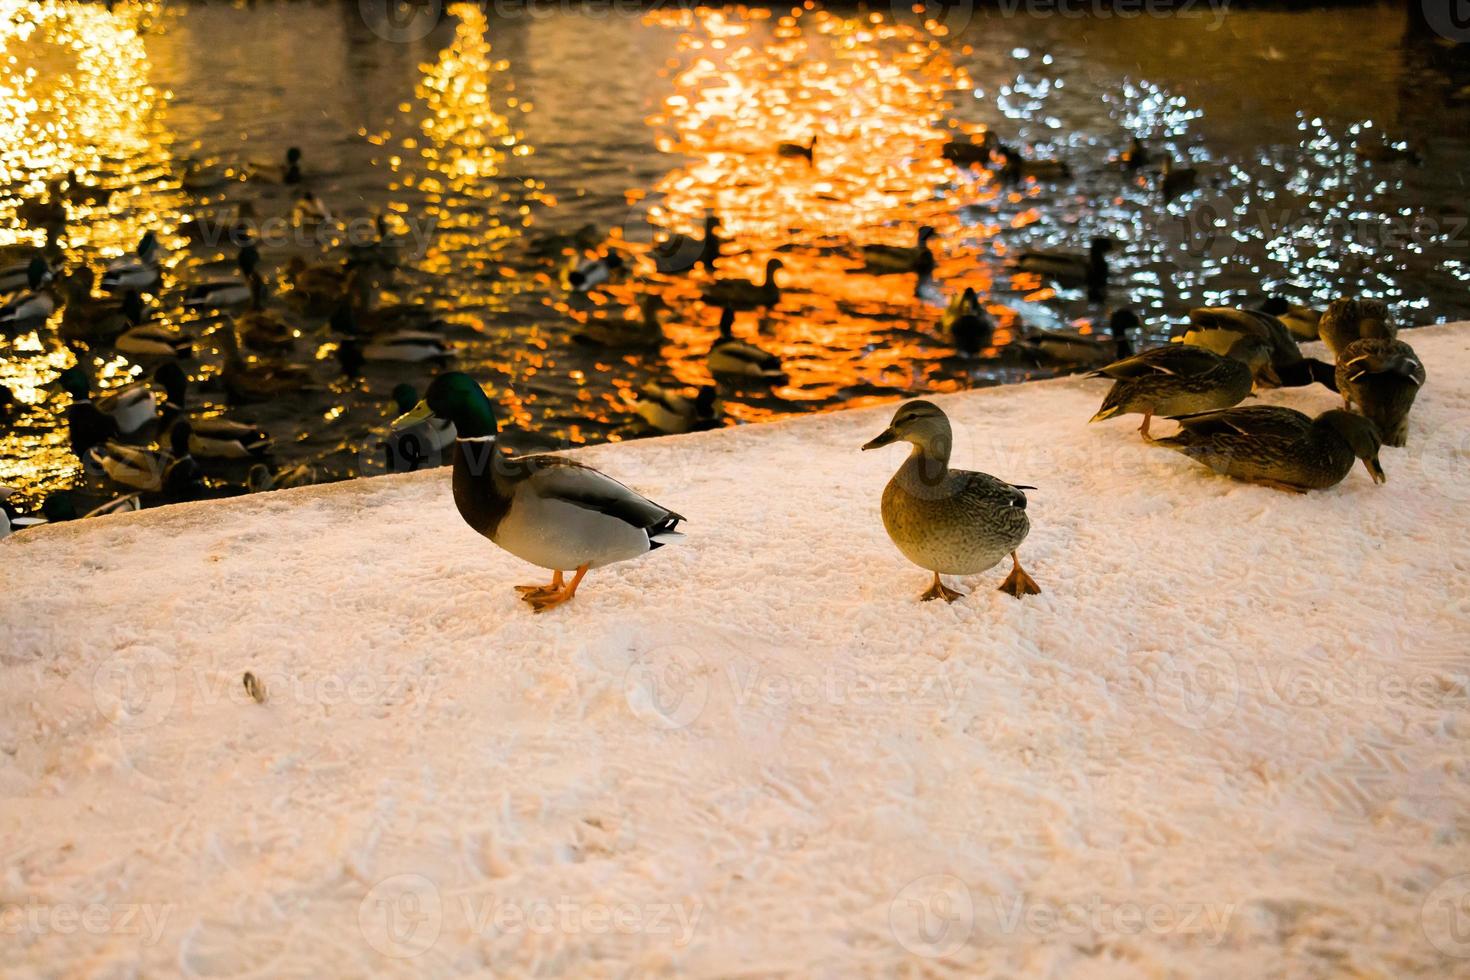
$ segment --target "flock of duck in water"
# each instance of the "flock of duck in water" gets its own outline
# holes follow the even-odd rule
[[[36,329],[59,315],[58,336],[73,348],[107,345],[153,366],[150,379],[100,393],[80,365],[64,370],[54,384],[66,393],[70,444],[90,482],[114,487],[121,495],[82,515],[70,491],[54,492],[35,513],[22,514],[0,487],[1,531],[204,496],[210,466],[247,466],[249,490],[314,483],[311,467],[273,468],[271,434],[243,419],[201,414],[191,407],[188,362],[198,337],[151,320],[147,298],[177,288],[185,311],[228,321],[219,333],[225,359],[218,380],[231,406],[280,399],[317,383],[317,372],[294,358],[301,318],[317,318],[338,340],[337,367],[352,377],[368,362],[446,364],[453,356],[432,306],[378,302],[401,260],[404,244],[380,217],[370,240],[350,242],[340,259],[314,262],[294,256],[275,276],[286,311],[271,301],[253,207],[240,203],[232,220],[194,218],[178,231],[198,248],[234,247],[235,275],[193,283],[167,283],[164,249],[156,232],[145,232],[133,252],[108,264],[98,281],[90,267],[59,269],[57,239],[66,229],[68,201],[95,203],[103,194],[73,174],[49,183],[45,196],[21,206],[20,223],[47,236],[42,248],[10,248],[0,268],[0,331]],[[1033,331],[1017,347],[1037,362],[1089,370],[1112,383],[1093,421],[1137,413],[1143,436],[1238,479],[1298,492],[1334,486],[1361,459],[1376,482],[1384,482],[1378,448],[1406,445],[1408,415],[1426,372],[1382,302],[1343,296],[1320,313],[1270,296],[1256,308],[1199,308],[1175,342],[1135,353],[1128,334],[1143,325],[1128,307],[1117,308],[1095,332]],[[457,501],[473,527],[557,574],[552,586],[527,587],[522,594],[540,610],[569,599],[586,568],[638,554],[675,537],[678,517],[595,472],[555,456],[524,457],[544,463],[468,484],[486,500],[461,501],[462,446],[495,436],[494,412],[468,392],[463,374],[442,375],[423,404],[411,384],[399,384],[393,396],[402,417],[379,448],[386,470],[407,471],[438,463],[454,449]],[[884,523],[904,554],[935,574],[927,597],[957,598],[938,575],[982,572],[1014,552],[1027,531],[1024,490],[985,475],[948,469],[948,423],[937,406],[918,401],[903,406],[886,432],[865,449],[904,439],[916,448],[883,497]],[[781,303],[780,258],[769,258],[761,281],[720,276],[720,218],[711,212],[700,235],[673,235],[647,253],[660,275],[703,275],[702,301],[722,312],[707,364],[716,383],[693,392],[646,386],[632,407],[658,433],[683,433],[722,425],[719,382],[776,383],[784,378],[780,357],[736,336],[736,315]],[[585,293],[638,276],[638,259],[602,242],[590,226],[533,241],[532,252],[561,262],[563,288]],[[1031,250],[1013,258],[1015,267],[1101,300],[1107,295],[1109,238],[1094,238],[1085,251]],[[1063,161],[1027,159],[986,132],[948,142],[943,155],[958,167],[990,167],[1001,181],[1054,180],[1070,174]],[[655,347],[663,341],[661,296],[650,288],[639,294],[636,314],[573,326],[574,341],[616,350]],[[862,272],[932,281],[934,229],[924,226],[912,245],[861,244]],[[974,354],[989,346],[996,328],[973,288],[950,298],[937,326],[960,353]],[[1342,395],[1344,407],[1312,418],[1286,407],[1236,407],[1258,387],[1322,384]],[[296,186],[291,223],[308,228],[331,217],[309,188],[302,153],[293,147],[278,165],[257,168],[253,177]],[[1165,201],[1188,191],[1198,178],[1135,139],[1117,158],[1124,170],[1152,174]],[[536,529],[569,513],[548,509],[547,500],[579,509],[572,523],[589,537],[585,553],[543,554]],[[816,139],[777,145],[776,154],[811,161],[818,150]],[[1303,356],[1297,341],[1321,338],[1337,361],[1331,364]],[[1037,590],[1018,562],[1004,589],[1018,596]],[[1176,421],[1178,432],[1155,441],[1149,427],[1156,415]],[[181,180],[186,191],[214,186],[210,175],[191,170]],[[11,392],[0,385],[0,423],[19,408]],[[531,481],[539,503],[529,515],[516,481]],[[585,520],[587,507],[612,525]],[[578,572],[568,592],[561,572]]]

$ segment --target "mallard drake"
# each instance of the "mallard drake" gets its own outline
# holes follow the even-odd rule
[[[713,273],[719,256],[722,242],[716,231],[720,224],[719,218],[712,213],[707,213],[704,220],[703,238],[698,239],[682,234],[676,234],[661,242],[655,244],[651,253],[654,259],[656,270],[662,274],[675,274],[691,270],[698,265],[703,265],[707,272]]]
[[[731,309],[747,310],[778,305],[781,297],[780,288],[776,281],[776,272],[784,267],[780,259],[772,258],[765,264],[765,282],[758,284],[746,279],[720,279],[706,285],[701,296],[708,305]]]
[[[51,281],[50,271],[45,260],[38,256],[30,260],[27,267],[27,289],[0,305],[0,328],[24,329],[40,325],[48,319],[57,307],[57,298],[47,284]]]
[[[1422,362],[1409,344],[1395,339],[1368,337],[1353,341],[1340,351],[1337,366],[1337,385],[1346,406],[1353,407],[1375,423],[1387,446],[1402,447],[1407,443],[1408,414],[1427,376]]]
[[[619,252],[608,250],[604,255],[581,263],[568,272],[567,279],[568,285],[573,291],[586,292],[621,275],[626,271],[627,265],[625,260]]]
[[[1018,598],[1041,590],[1019,564],[1017,550],[1030,531],[1024,491],[1033,487],[1012,485],[987,474],[948,468],[953,440],[949,419],[938,407],[927,401],[913,401],[900,406],[887,429],[862,447],[866,452],[899,441],[909,442],[914,448],[884,489],[881,506],[884,525],[892,541],[911,562],[935,574],[930,588],[919,597],[925,601],[940,597],[950,603],[964,594],[943,585],[940,574],[969,575],[989,570],[1009,554],[1015,565],[1000,589]]]
[[[453,446],[457,433],[452,421],[431,417],[421,423],[393,430],[384,444],[389,472],[411,472],[429,465],[438,465],[444,452]],[[402,383],[393,388],[392,396],[396,406],[395,418],[404,416],[412,411],[420,400],[418,392],[412,384]]]
[[[1132,355],[1133,347],[1126,331],[1143,328],[1142,321],[1131,308],[1121,307],[1110,314],[1106,333],[1095,329],[1093,333],[1085,334],[1070,330],[1031,330],[1016,342],[1017,349],[1028,358],[1038,363],[1082,367],[1106,364]]]
[[[676,530],[684,518],[584,464],[556,455],[535,455],[507,458],[496,447],[498,428],[493,405],[472,377],[453,371],[437,377],[418,406],[395,422],[395,427],[414,426],[434,416],[454,423],[457,430],[452,481],[455,504],[468,526],[520,559],[554,572],[551,584],[516,587],[524,599],[539,613],[571,600],[588,570],[637,557],[683,537]],[[564,572],[575,570],[571,582],[563,582]]]
[[[942,158],[962,167],[988,164],[996,143],[993,131],[986,130],[979,134],[980,142],[975,142],[973,137],[962,139],[952,139],[946,142],[941,151]]]
[[[861,248],[865,272],[878,274],[895,273],[917,273],[924,275],[932,271],[936,261],[927,243],[938,234],[932,227],[925,225],[917,229],[915,246],[910,247],[882,244],[865,244]]]
[[[636,315],[625,315],[620,318],[591,318],[571,334],[572,339],[580,344],[613,348],[631,348],[657,346],[666,340],[660,317],[667,307],[660,294],[646,292],[639,295]]]
[[[1090,421],[1094,422],[1128,414],[1143,414],[1143,422],[1138,429],[1145,439],[1150,439],[1149,426],[1153,415],[1178,416],[1234,406],[1251,393],[1255,375],[1269,368],[1269,347],[1258,338],[1246,337],[1238,340],[1227,356],[1222,357],[1202,348],[1191,349],[1181,345],[1170,345],[1145,352],[1107,366],[1093,374],[1116,379],[1100,408]]]
[[[1385,302],[1373,299],[1359,299],[1343,297],[1333,301],[1322,315],[1317,325],[1320,338],[1331,353],[1337,358],[1353,342],[1360,339],[1395,339],[1397,328]]]
[[[109,443],[93,447],[88,453],[86,461],[90,472],[103,473],[116,483],[145,492],[162,492],[170,499],[178,500],[194,498],[202,489],[202,474],[188,447],[191,432],[187,421],[174,426],[169,436],[171,451],[155,451]]]
[[[952,341],[957,349],[966,354],[974,355],[991,344],[995,328],[994,321],[980,304],[975,289],[969,287],[952,299],[942,316],[941,323],[944,332]]]
[[[100,411],[93,403],[90,396],[90,384],[79,368],[71,368],[64,372],[57,382],[61,388],[69,393],[72,399],[66,414],[69,430],[69,443],[74,454],[80,459],[84,459],[87,451],[119,434],[116,422],[111,416]]]
[[[1065,286],[1086,285],[1089,298],[1098,301],[1105,297],[1110,270],[1106,256],[1116,245],[1110,237],[1092,237],[1086,254],[1059,249],[1032,249],[1023,251],[1014,261],[1014,267],[1021,271],[1034,273]]]
[[[1251,406],[1174,417],[1181,427],[1177,434],[1157,440],[1157,444],[1175,450],[1231,478],[1300,493],[1334,486],[1346,476],[1356,460],[1361,459],[1376,484],[1387,482],[1378,458],[1380,440],[1377,428],[1368,419],[1340,409],[1324,412],[1314,420],[1293,409],[1270,406]]]
[[[258,271],[260,256],[257,246],[252,243],[240,248],[236,261],[241,277],[234,279],[208,281],[192,285],[188,288],[183,305],[188,310],[216,310],[252,304],[256,306],[261,305],[264,285]]]
[[[307,463],[303,463],[273,471],[265,464],[261,463],[251,467],[247,473],[247,488],[252,492],[259,492],[295,488],[317,484],[323,481],[323,475],[318,468]]]
[[[1026,159],[1016,150],[1003,144],[997,144],[997,151],[1004,160],[999,172],[1002,179],[1008,183],[1013,183],[1029,178],[1039,181],[1060,180],[1069,178],[1073,175],[1069,165],[1058,159]]]
[[[142,357],[167,358],[186,358],[192,355],[193,338],[183,332],[167,328],[155,322],[138,324],[120,334],[112,345],[119,351]],[[129,295],[136,297],[136,292]]]
[[[1278,319],[1297,340],[1318,340],[1321,312],[1304,305],[1293,304],[1282,297],[1273,295],[1268,297],[1259,307],[1260,311]]]
[[[1206,348],[1225,355],[1241,337],[1256,337],[1265,341],[1270,349],[1272,370],[1277,384],[1294,388],[1319,382],[1336,391],[1335,366],[1315,359],[1304,357],[1295,339],[1279,319],[1262,311],[1225,307],[1195,308],[1189,312],[1190,325],[1180,339],[1183,343]]]
[[[34,251],[29,257],[0,269],[0,295],[6,295],[22,290],[34,290],[52,283],[55,275],[44,255]],[[36,281],[32,284],[33,274]]]
[[[760,378],[773,380],[785,377],[779,357],[755,345],[744,342],[734,337],[732,331],[734,311],[726,307],[721,313],[719,333],[707,356],[708,366],[712,374]]]
[[[1198,178],[1198,171],[1191,167],[1180,168],[1175,166],[1171,157],[1165,156],[1162,160],[1161,169],[1158,178],[1158,186],[1165,203],[1169,202],[1196,186]]]
[[[90,382],[81,367],[75,365],[63,371],[56,383],[73,398],[73,408],[90,403],[95,411],[110,419],[117,432],[123,435],[129,435],[140,430],[154,419],[157,407],[155,395],[146,382],[135,382],[111,390],[93,399]]]
[[[778,142],[777,147],[777,154],[782,157],[793,158],[805,158],[811,165],[814,161],[814,149],[818,139],[817,135],[813,134],[807,144],[803,144],[792,142]]]
[[[187,403],[189,378],[176,363],[166,363],[155,372],[155,379],[166,391],[166,399],[160,411],[161,431],[170,434],[177,425],[187,421],[190,431],[188,445],[189,453],[202,458],[229,459],[257,458],[270,452],[273,442],[269,434],[253,424],[239,422],[219,416],[208,418],[190,417]]]
[[[350,337],[340,342],[337,354],[339,363],[347,376],[356,376],[364,362],[391,362],[410,363],[447,360],[453,357],[453,349],[439,335],[429,332],[405,330],[375,335],[370,342],[363,344]]]
[[[159,284],[161,277],[162,250],[155,233],[150,230],[142,236],[134,253],[120,257],[109,264],[102,275],[101,287],[104,291],[113,293],[153,289]]]
[[[648,382],[638,393],[627,396],[633,411],[652,428],[663,434],[679,434],[716,428],[721,424],[721,411],[716,387],[709,385],[700,386],[695,398]]]

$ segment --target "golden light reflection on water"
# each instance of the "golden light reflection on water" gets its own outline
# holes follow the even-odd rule
[[[93,3],[28,3],[6,0],[0,4],[0,184],[10,191],[0,203],[0,245],[40,247],[46,243],[45,233],[16,220],[24,201],[46,197],[59,180],[65,182],[68,223],[64,235],[51,244],[53,264],[72,269],[129,251],[147,228],[157,230],[172,216],[175,225],[182,196],[167,187],[169,137],[161,114],[168,95],[151,86],[144,34],[160,12],[156,2],[118,3],[110,9]],[[0,442],[0,481],[65,480],[81,471],[69,450],[64,427],[12,430]],[[17,336],[0,368],[0,379],[25,405],[43,402],[42,387],[77,359],[71,350],[47,340],[49,329]],[[106,355],[87,365],[99,389],[132,380],[142,368],[122,355]]]

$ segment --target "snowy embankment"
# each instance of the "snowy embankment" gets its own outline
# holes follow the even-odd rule
[[[1138,438],[1135,419],[1087,426],[1106,384],[1074,378],[935,398],[955,422],[957,463],[1029,485],[1033,531],[1020,554],[1045,592],[1021,602],[995,591],[1006,569],[954,583],[972,594],[955,604],[916,602],[927,576],[902,560],[881,529],[878,496],[904,450],[859,453],[893,407],[587,450],[582,457],[689,517],[687,542],[591,575],[572,605],[535,617],[510,588],[542,577],[472,533],[454,512],[445,470],[173,508],[25,532],[0,544],[0,934],[6,975],[391,976],[653,975],[1452,976],[1470,967],[1470,697],[1466,693],[1470,609],[1470,327],[1432,327],[1410,334],[1430,373],[1404,450],[1384,450],[1385,487],[1357,468],[1335,490],[1301,497],[1231,482]],[[1319,412],[1337,401],[1324,389],[1269,392],[1262,400]],[[246,670],[264,682],[264,704],[245,695]]]

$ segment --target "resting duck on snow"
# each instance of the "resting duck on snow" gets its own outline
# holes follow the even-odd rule
[[[1157,440],[1157,444],[1173,449],[1231,478],[1299,493],[1332,487],[1344,478],[1359,458],[1376,484],[1387,482],[1378,458],[1380,439],[1376,425],[1361,416],[1340,409],[1324,412],[1314,420],[1293,409],[1270,406],[1252,406],[1175,417],[1182,429],[1175,435]]]
[[[1304,357],[1295,339],[1279,319],[1262,311],[1223,307],[1195,308],[1188,313],[1191,322],[1181,339],[1183,343],[1207,348],[1219,354],[1225,354],[1243,337],[1254,337],[1264,341],[1270,350],[1272,371],[1278,384],[1293,388],[1320,382],[1332,390],[1337,390],[1334,366],[1318,360]]]
[[[780,302],[781,291],[776,279],[776,272],[784,267],[780,259],[772,258],[766,263],[764,282],[758,284],[748,279],[720,279],[708,284],[702,291],[702,297],[707,304],[728,309],[751,310],[761,307],[774,307]]]
[[[1020,567],[1017,550],[1030,531],[1024,490],[1035,488],[1010,484],[984,473],[952,469],[948,466],[953,440],[948,416],[929,401],[913,401],[900,406],[888,427],[861,448],[866,451],[904,440],[912,444],[912,451],[885,488],[881,505],[883,523],[892,541],[911,562],[934,573],[933,583],[920,599],[942,598],[950,603],[964,594],[944,586],[940,574],[969,575],[988,570],[1010,554],[1015,565],[1000,589],[1018,598],[1041,591],[1032,578]]]
[[[979,303],[976,291],[968,286],[962,293],[951,300],[941,319],[941,325],[945,333],[952,341],[957,349],[966,354],[973,355],[991,344],[996,326],[990,316]]]
[[[657,431],[666,434],[680,434],[720,427],[721,411],[716,387],[709,385],[701,386],[693,399],[684,394],[649,383],[636,394],[628,396],[634,412]]]
[[[757,346],[735,338],[732,331],[734,311],[728,308],[722,310],[719,325],[719,336],[713,344],[707,357],[707,363],[711,373],[735,376],[751,377],[775,380],[785,377],[779,357]]]
[[[537,613],[570,601],[588,570],[637,557],[682,537],[675,528],[685,519],[588,466],[555,454],[506,458],[496,447],[498,427],[492,404],[472,377],[453,371],[437,377],[418,406],[395,422],[395,428],[416,425],[435,417],[454,423],[457,431],[452,480],[454,500],[463,519],[472,528],[518,558],[554,572],[551,584],[516,587]],[[569,583],[562,580],[567,571],[575,572]]]
[[[877,274],[900,273],[917,273],[924,275],[934,270],[935,259],[927,243],[938,234],[931,226],[923,225],[917,231],[915,245],[910,247],[887,244],[866,244],[861,247],[865,272]]]
[[[1251,394],[1256,374],[1269,371],[1269,348],[1260,338],[1246,337],[1237,341],[1226,357],[1207,350],[1180,345],[1165,345],[1114,363],[1094,372],[1092,376],[1113,378],[1115,382],[1091,422],[1128,414],[1142,414],[1144,418],[1139,430],[1145,439],[1150,439],[1149,426],[1153,415],[1180,416],[1234,406]]]

